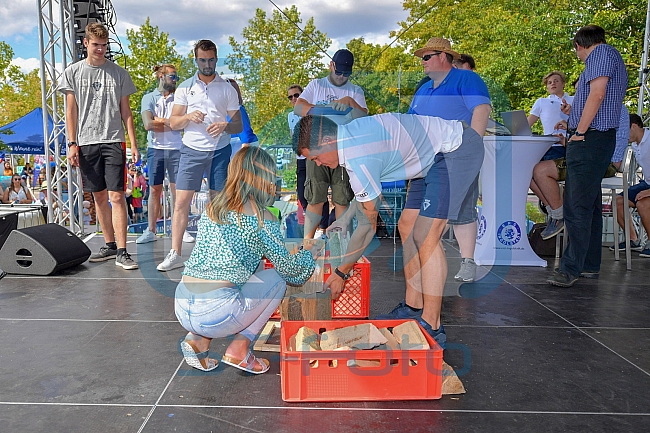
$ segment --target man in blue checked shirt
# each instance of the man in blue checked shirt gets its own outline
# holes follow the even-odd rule
[[[566,151],[567,173],[566,177],[564,210],[565,224],[569,237],[569,244],[561,260],[559,269],[546,281],[552,285],[562,287],[572,287],[580,276],[597,278],[600,268],[602,244],[602,204],[601,181],[614,152],[623,98],[627,88],[627,72],[620,53],[614,48],[606,43],[604,30],[600,26],[591,25],[581,28],[575,35],[573,43],[576,54],[586,65],[579,79],[572,107],[566,107],[569,112],[569,138]]]

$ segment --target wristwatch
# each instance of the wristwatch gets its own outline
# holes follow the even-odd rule
[[[78,146],[77,145],[76,141],[68,141],[67,146],[68,144],[68,148],[74,145],[74,146]]]
[[[345,281],[346,281],[351,277],[353,272],[352,269],[348,274],[341,272],[337,266],[334,270],[335,274]]]

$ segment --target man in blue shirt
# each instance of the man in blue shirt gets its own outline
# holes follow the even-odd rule
[[[616,49],[606,44],[605,33],[601,27],[591,25],[581,28],[575,35],[573,43],[577,55],[586,65],[579,79],[573,105],[569,108],[569,138],[566,151],[567,173],[566,177],[564,209],[565,225],[570,237],[567,249],[561,260],[559,269],[546,281],[550,284],[561,287],[570,287],[577,281],[579,276],[596,278],[600,269],[602,243],[602,201],[601,180],[607,169],[614,152],[622,102],[627,88],[627,72],[620,54]]]

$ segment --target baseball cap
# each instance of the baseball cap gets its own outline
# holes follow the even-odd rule
[[[336,52],[331,60],[335,63],[335,67],[337,71],[346,72],[351,72],[354,62],[354,56],[349,50],[345,49],[341,49]]]

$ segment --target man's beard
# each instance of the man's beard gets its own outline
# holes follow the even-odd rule
[[[175,92],[176,88],[176,83],[174,82],[171,83],[165,82],[161,84],[163,89],[164,90],[171,93]]]
[[[205,76],[211,76],[215,74],[216,68],[206,67],[202,69],[200,69],[200,73]]]

